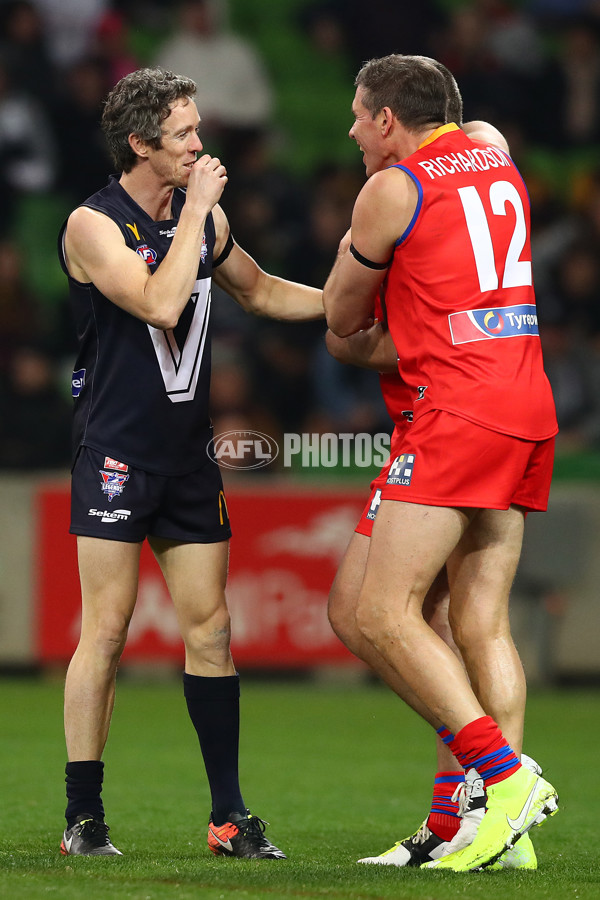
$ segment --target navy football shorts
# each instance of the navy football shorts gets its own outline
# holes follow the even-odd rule
[[[213,543],[229,539],[231,532],[220,470],[217,464],[208,458],[201,468],[187,475],[165,476],[149,473],[83,445],[79,450],[72,473],[71,486],[71,534],[131,542],[142,542],[148,535],[182,542]]]

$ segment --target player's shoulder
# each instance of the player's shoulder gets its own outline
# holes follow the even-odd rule
[[[87,205],[80,205],[71,212],[66,221],[66,229],[71,236],[76,235],[80,235],[84,237],[91,237],[97,233],[108,234],[120,234],[120,228],[107,212]]]
[[[388,167],[371,175],[361,189],[359,196],[364,201],[370,202],[377,201],[384,204],[399,204],[410,192],[412,180],[406,171],[396,164]]]
[[[509,146],[504,136],[496,127],[485,121],[479,120],[474,120],[467,123],[463,124],[462,128],[465,134],[473,141],[486,144],[489,144],[509,154]]]
[[[393,165],[372,175],[363,187],[361,194],[362,207],[370,207],[377,216],[381,217],[381,221],[389,221],[396,220],[397,216],[413,210],[417,199],[417,192],[414,182],[409,173],[397,165]]]

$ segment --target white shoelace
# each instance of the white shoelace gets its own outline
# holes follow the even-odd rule
[[[422,844],[430,838],[431,832],[425,821],[423,823],[415,835],[411,839],[413,844]]]
[[[458,784],[451,798],[453,802],[458,802],[458,813],[459,817],[463,817],[468,809],[471,791],[470,789],[471,785],[468,786],[464,781]]]

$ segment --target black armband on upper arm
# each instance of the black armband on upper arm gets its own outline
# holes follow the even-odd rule
[[[212,265],[213,269],[217,267],[225,261],[229,256],[234,245],[234,240],[230,231],[227,240],[223,249],[217,258],[213,260]]]
[[[382,270],[387,268],[392,263],[393,255],[387,262],[381,263],[377,263],[368,259],[361,254],[359,252],[352,243],[350,243],[349,250],[353,257],[361,264],[369,268],[376,270]]]

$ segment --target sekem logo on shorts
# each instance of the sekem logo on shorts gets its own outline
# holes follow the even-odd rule
[[[101,510],[94,508],[90,508],[88,512],[88,516],[100,517],[103,523],[109,523],[113,524],[119,521],[127,521],[131,514],[131,510],[125,509],[105,510]]]

